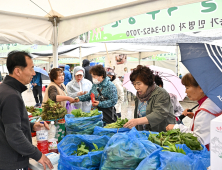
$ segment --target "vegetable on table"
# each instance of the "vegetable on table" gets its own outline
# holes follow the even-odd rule
[[[55,119],[56,120],[62,118],[64,118],[67,113],[67,112],[66,108],[62,107],[59,103],[55,103],[55,102],[49,99],[46,103],[43,104],[45,105],[41,108],[43,108],[42,115],[41,115],[43,120],[51,120]]]
[[[72,110],[71,112],[74,116],[78,118],[79,117],[90,117],[102,114],[97,110],[99,109],[92,110],[88,113],[83,112],[81,109],[74,109],[76,110]]]
[[[102,151],[104,150],[104,147],[97,148],[99,147],[97,145],[93,143],[93,144],[95,148],[96,149],[91,149],[93,150],[89,151],[89,146],[88,148],[84,142],[81,142],[80,146],[79,144],[76,152],[75,150],[71,155],[75,155],[80,156],[87,154],[89,153],[87,152],[91,152]]]
[[[198,138],[192,135],[194,134],[190,133],[182,133],[181,134],[180,129],[175,129],[165,132],[161,132],[157,135],[158,134],[152,134],[151,131],[148,140],[161,146],[169,146],[171,144],[175,145],[176,144],[185,144],[192,150],[201,150],[203,149],[200,143],[197,139]]]
[[[31,113],[32,113],[32,116],[40,116],[42,114],[40,110],[35,108],[32,106],[30,107],[26,106],[26,110]]]
[[[128,121],[128,120],[126,117],[125,119],[117,118],[117,121],[113,123],[109,124],[108,123],[105,127],[104,125],[104,128],[123,128],[123,125],[127,123]]]
[[[180,150],[180,148],[175,146],[175,144],[171,144],[171,143],[167,141],[166,143],[167,143],[169,147],[164,147],[163,145],[163,149],[166,149],[161,151],[167,151],[181,153],[185,155],[186,155],[185,151],[181,148]]]

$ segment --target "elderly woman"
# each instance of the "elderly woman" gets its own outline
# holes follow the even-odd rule
[[[156,85],[154,81],[154,76],[153,72],[149,68],[144,66],[138,65],[136,69],[134,69],[130,76],[130,79],[132,83],[137,91],[137,95],[136,93],[137,98],[135,102],[135,104],[134,119],[132,119],[123,126],[126,128],[131,128],[135,126],[139,130],[155,131],[157,132],[166,131],[166,128],[168,124],[175,124],[176,122],[174,114],[173,107],[171,103],[170,97],[166,90]]]
[[[80,96],[81,96],[87,93],[91,90],[92,86],[92,84],[90,80],[84,79],[85,71],[86,70],[83,67],[79,66],[76,67],[75,67],[73,72],[74,78],[71,82],[68,83],[66,87],[67,89],[68,96],[72,97],[73,98]],[[89,112],[91,109],[91,102],[87,101],[82,103],[82,111],[87,112]]]
[[[120,117],[121,117],[121,105],[124,101],[124,92],[123,88],[122,83],[116,76],[113,69],[109,68],[107,71],[107,75],[110,79],[112,83],[116,86],[117,90],[118,100],[116,106],[115,104],[116,112],[117,116]]]
[[[93,84],[92,88],[89,93],[86,94],[78,97],[79,98],[74,101],[77,102],[81,101],[83,102],[92,100],[90,96],[92,92],[95,96],[95,100],[92,104],[93,107],[97,107],[98,109],[99,110],[103,112],[103,121],[106,123],[112,123],[116,121],[117,119],[115,108],[116,107],[114,107],[117,102],[118,98],[117,94],[117,90],[115,86],[106,75],[106,72],[103,66],[101,65],[96,65],[90,69],[90,73],[92,76]],[[103,94],[101,96],[98,91],[99,91]]]
[[[70,101],[68,102],[72,103],[74,102],[74,99],[71,97],[67,96],[66,88],[64,84],[63,85],[64,79],[64,74],[62,70],[63,69],[57,68],[53,68],[49,74],[51,82],[47,88],[45,92],[45,95],[43,101],[43,105],[49,99],[50,99],[55,102],[59,102],[63,107],[66,107],[66,101]]]
[[[198,139],[199,142],[207,147],[208,151],[209,150],[210,136],[210,121],[221,114],[222,110],[213,102],[206,96],[201,88],[194,78],[190,73],[187,73],[182,79],[182,84],[185,85],[186,89],[187,96],[188,96],[190,100],[194,101],[198,101],[199,105],[198,109],[195,113],[189,112],[188,113],[188,109],[184,110],[183,115],[188,116],[193,119],[192,123],[189,128],[181,124],[171,124],[166,127],[166,130],[179,129],[180,129],[181,132],[190,133],[194,134]]]

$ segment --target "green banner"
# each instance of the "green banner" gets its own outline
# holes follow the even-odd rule
[[[15,43],[13,44],[0,44],[0,57],[7,57],[7,55],[10,51],[17,50],[28,51],[26,52],[32,53],[39,52],[52,49],[52,45],[34,45],[36,44],[32,45],[23,45]]]
[[[60,64],[79,64],[80,62],[78,58],[60,58],[58,62]]]
[[[33,60],[33,62],[36,66],[36,64],[40,64],[49,63],[47,61],[37,60]]]
[[[153,61],[160,61],[171,60],[175,60],[177,56],[176,55],[175,53],[162,53],[164,54],[153,55],[151,59]]]
[[[212,29],[222,28],[222,0],[211,0],[177,7],[172,7],[168,9],[160,10],[147,13],[135,16],[125,19],[117,21],[116,22],[90,31],[90,43],[97,42],[117,40],[133,38],[140,38],[145,37],[165,35],[182,33],[187,32],[194,32]]]

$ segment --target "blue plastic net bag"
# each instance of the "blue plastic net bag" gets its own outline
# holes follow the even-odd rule
[[[75,151],[77,150],[78,146],[82,142],[84,142],[89,149],[90,150],[95,149],[93,143],[97,145],[100,149],[100,147],[105,147],[110,138],[107,136],[86,135],[67,135],[58,145],[58,149],[60,153],[60,158],[58,166],[58,169],[61,170],[67,169],[68,170],[83,170],[87,169],[94,170],[99,169],[101,158],[103,151],[101,151],[89,152],[88,154],[80,156],[72,155],[71,154]]]
[[[65,122],[66,129],[66,134],[93,134],[93,133],[95,126],[99,126],[102,127],[103,125],[102,119],[103,117],[102,112],[100,115],[89,117],[83,117],[75,118],[74,115],[70,114],[67,114],[65,117],[66,124]]]
[[[186,155],[179,153],[166,151],[162,152],[163,148],[160,148],[154,152],[145,159],[140,163],[136,170],[168,170],[166,169],[175,170],[205,170],[207,169],[201,160],[194,155],[193,151],[188,148],[185,144],[179,145],[181,144],[176,145],[176,146],[183,149],[186,153]]]
[[[140,162],[158,148],[151,142],[146,139],[147,140],[140,139],[136,136],[139,135],[138,131],[134,128],[128,133],[120,133],[113,135],[107,144],[104,150],[104,152],[101,161],[100,169],[103,170],[119,169],[130,170],[134,170],[138,166]]]
[[[145,131],[137,131],[139,132],[139,136],[138,137],[140,138],[147,139],[147,141],[150,133],[155,134],[160,134],[157,132],[147,131],[143,130]]]
[[[94,130],[93,134],[96,135],[97,135],[101,136],[106,135],[110,137],[112,137],[114,134],[119,133],[129,132],[131,129],[127,128],[104,128],[96,126],[94,129]]]

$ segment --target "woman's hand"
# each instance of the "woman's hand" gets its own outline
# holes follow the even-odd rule
[[[145,117],[140,117],[142,118],[133,119],[129,120],[123,127],[127,128],[131,128],[130,129],[138,125],[150,124],[149,123],[149,122],[147,118]]]
[[[91,104],[94,106],[98,106],[99,105],[99,101],[93,101],[95,102]]]
[[[78,103],[80,101],[78,97],[76,98],[74,98],[74,103]]]
[[[175,125],[173,124],[169,124],[166,128],[167,132],[168,131],[173,129]]]
[[[71,97],[67,100],[71,103],[74,103],[74,99]]]
[[[84,95],[85,94],[82,90],[81,92],[78,92],[77,95],[80,96]]]
[[[187,116],[192,119],[194,117],[194,113],[192,112],[188,112],[189,109],[185,109],[182,114],[185,116]]]
[[[126,128],[130,128],[131,129],[137,125],[138,125],[138,119],[133,119],[129,120],[123,127]]]

